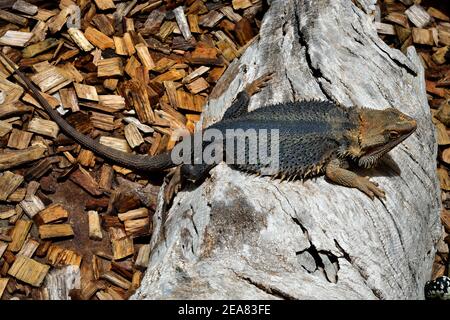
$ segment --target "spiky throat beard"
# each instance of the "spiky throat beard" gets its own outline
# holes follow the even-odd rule
[[[405,135],[399,139],[391,141],[386,144],[382,146],[374,147],[371,149],[367,150],[365,154],[359,158],[358,162],[358,166],[366,168],[370,168],[376,165],[380,158],[391,150],[396,146],[398,145],[408,137],[412,132],[409,134]]]

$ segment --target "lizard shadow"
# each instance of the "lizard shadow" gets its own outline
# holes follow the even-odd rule
[[[362,176],[377,177],[393,177],[401,175],[401,169],[398,165],[392,158],[389,154],[385,154],[374,167],[370,168],[364,168],[356,166],[352,168],[354,172]]]

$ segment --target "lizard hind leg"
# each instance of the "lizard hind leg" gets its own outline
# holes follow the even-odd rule
[[[344,186],[349,187],[356,188],[363,192],[367,195],[373,200],[375,196],[379,198],[385,198],[385,192],[379,188],[377,183],[370,181],[368,177],[362,177],[351,171],[341,167],[341,162],[337,159],[330,162],[326,167],[325,173],[327,178],[336,183]]]
[[[192,181],[195,183],[199,182],[207,176],[207,174],[215,165],[200,164],[194,165],[188,164],[184,164],[175,168],[168,174],[167,178],[170,179],[164,192],[164,200],[165,204],[170,204],[175,196],[182,187],[183,184],[188,180]]]
[[[181,187],[181,186],[183,182],[181,172],[181,167],[179,166],[173,169],[172,169],[170,173],[168,174],[166,178],[169,179],[166,187],[164,191],[164,203],[168,205],[169,204],[170,204],[177,193]]]
[[[183,164],[181,167],[181,174],[183,178],[190,180],[194,182],[198,182],[204,179],[207,175],[207,173],[217,164],[194,164],[196,165],[188,164]]]

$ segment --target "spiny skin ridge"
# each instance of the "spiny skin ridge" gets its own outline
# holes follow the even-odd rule
[[[333,157],[339,154],[338,150],[347,148],[348,140],[344,137],[344,133],[357,128],[357,108],[346,108],[327,101],[303,101],[265,106],[243,115],[236,119],[223,120],[209,127],[218,129],[224,133],[226,129],[240,129],[244,131],[248,129],[279,129],[279,166],[277,171],[271,174],[276,177],[289,178],[305,178],[323,173],[325,164]],[[262,162],[251,163],[247,155],[244,163],[230,165],[244,172],[263,174],[267,166]],[[246,141],[245,148],[245,156],[251,152],[258,154],[258,147],[260,140],[264,138],[258,135],[258,144],[251,144]],[[269,141],[263,141],[268,148],[267,154],[271,155],[270,132],[267,137]],[[234,160],[240,150],[235,149]]]
[[[270,105],[268,105],[258,108],[240,116],[239,120],[244,119],[253,121],[270,119],[270,120],[287,122],[308,121],[314,121],[332,122],[338,120],[344,120],[348,119],[348,112],[353,108],[347,108],[329,101],[321,100],[302,100],[304,101],[286,102]],[[223,123],[232,122],[236,119],[230,119],[228,120],[222,120]]]

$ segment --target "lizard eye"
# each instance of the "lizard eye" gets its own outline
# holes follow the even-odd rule
[[[390,131],[389,134],[390,139],[395,139],[399,137],[399,133],[396,131]]]

